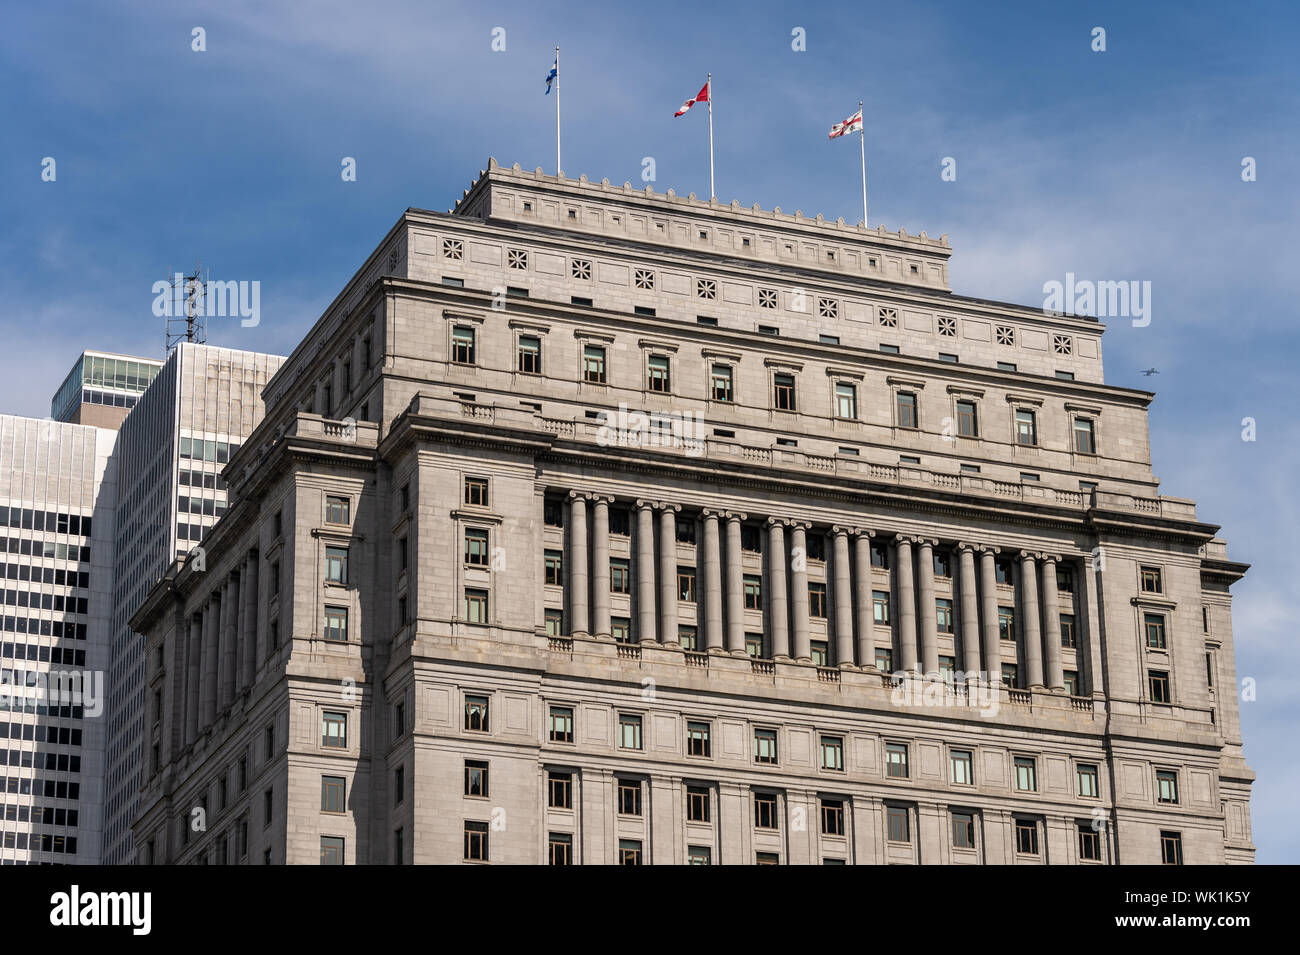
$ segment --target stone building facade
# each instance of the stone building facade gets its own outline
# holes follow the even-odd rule
[[[1146,437],[1149,393],[1104,384],[1098,321],[954,295],[947,286],[948,241],[498,167],[493,161],[449,214],[408,210],[265,388],[265,418],[225,467],[230,509],[203,537],[204,561],[174,565],[131,622],[147,639],[146,681],[157,704],[134,830],[138,861],[162,863],[1249,863],[1249,771],[1238,722],[1229,586],[1246,572],[1188,500],[1159,495]]]

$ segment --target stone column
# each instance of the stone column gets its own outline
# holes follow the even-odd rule
[[[835,645],[834,662],[841,667],[854,664],[853,615],[852,611],[851,570],[849,560],[849,528],[835,525],[832,529],[833,539],[833,560],[835,620]]]
[[[745,654],[745,642],[742,550],[741,537],[742,522],[746,516],[742,513],[728,512],[726,534],[726,577],[725,594],[727,629],[726,648],[732,654]]]
[[[1040,566],[1041,574],[1041,594],[1043,613],[1043,637],[1046,686],[1054,690],[1064,690],[1060,625],[1060,616],[1056,574],[1056,557],[1043,554]]]
[[[705,647],[711,653],[723,653],[723,635],[722,576],[719,529],[719,514],[715,511],[705,511],[703,516],[704,528],[703,580]]]
[[[220,633],[220,678],[218,704],[218,710],[224,709],[233,699],[234,691],[235,651],[235,623],[237,604],[237,577],[229,575],[223,583],[219,621]]]
[[[807,571],[807,551],[806,532],[809,525],[799,522],[792,522],[791,561],[791,572],[792,592],[790,596],[793,622],[792,632],[794,658],[802,662],[811,662],[810,637],[810,613]]]
[[[609,515],[609,509],[612,499],[605,497],[595,497],[592,536],[592,631],[595,636],[605,639],[611,639],[610,580]]]
[[[569,491],[570,505],[568,571],[568,598],[570,620],[569,631],[571,635],[585,635],[589,634],[588,603],[589,564],[587,547],[588,539],[586,517],[586,496],[576,491]]]
[[[769,598],[768,603],[773,659],[790,659],[790,650],[788,625],[789,621],[786,591],[786,562],[784,540],[784,521],[776,518],[768,518],[768,538],[767,557]]]
[[[249,574],[248,559],[246,555],[239,563],[238,579],[239,579],[238,603],[235,616],[235,673],[234,688],[236,697],[244,690],[247,658],[253,650],[248,644],[248,601],[249,589],[247,585]]]
[[[215,720],[217,692],[219,680],[218,666],[220,658],[218,652],[218,618],[221,599],[215,589],[210,595],[203,619],[203,639],[201,711],[200,726],[206,728]]]
[[[937,615],[935,596],[933,547],[936,542],[923,539],[919,542],[918,563],[918,574],[921,657],[924,673],[928,675],[938,674]]]
[[[261,638],[259,597],[260,591],[260,555],[256,548],[249,551],[246,563],[247,572],[244,582],[245,603],[247,608],[247,625],[246,638],[248,645],[245,660],[245,674],[244,685],[249,688],[254,684],[258,667],[266,649]]]
[[[198,612],[190,616],[186,685],[186,697],[184,732],[184,741],[187,746],[193,743],[197,736],[200,707],[200,684],[202,644],[202,628],[203,618]]]
[[[973,679],[972,675],[980,670],[980,652],[977,586],[975,572],[974,547],[969,544],[963,543],[958,545],[959,560],[960,615],[960,633],[963,652],[963,668],[967,674],[967,683]]]
[[[983,663],[989,682],[997,683],[1001,678],[1001,659],[995,560],[996,548],[986,547],[981,551],[981,590],[983,621]]]
[[[675,528],[677,512],[681,509],[678,505],[661,504],[659,518],[659,596],[659,641],[666,646],[680,646],[680,640],[678,631],[677,550]]]
[[[654,521],[653,504],[639,499],[636,503],[637,510],[636,565],[637,580],[636,599],[638,611],[638,641],[648,643],[656,641],[657,626],[656,621]]]
[[[895,563],[896,567],[895,609],[898,622],[900,653],[899,670],[914,671],[918,665],[916,627],[916,598],[913,580],[912,545],[916,539],[900,535],[896,539]]]
[[[875,632],[873,590],[873,576],[870,549],[872,531],[857,531],[854,542],[855,573],[854,584],[855,607],[857,618],[857,663],[860,668],[875,670]]]
[[[1020,551],[1021,571],[1020,582],[1021,586],[1022,624],[1027,686],[1032,689],[1043,689],[1042,645],[1040,623],[1040,614],[1037,589],[1036,555],[1026,551]]]

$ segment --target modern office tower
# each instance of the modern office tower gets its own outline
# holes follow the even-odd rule
[[[227,509],[227,490],[220,471],[262,418],[261,392],[283,359],[275,356],[183,342],[176,346],[121,427],[115,456],[120,476],[113,579],[106,776],[103,810],[104,861],[110,865],[132,861],[131,822],[135,810],[141,767],[148,768],[150,750],[147,741],[159,709],[146,691],[142,641],[127,622],[150,589],[173,561],[187,553]]]
[[[0,863],[96,863],[100,861],[100,806],[102,802],[105,686],[108,652],[116,465],[111,459],[115,430],[0,414],[0,548],[3,552],[3,629],[0,640]]]
[[[204,560],[174,566],[132,620],[146,637],[147,749],[135,840],[143,862],[289,863],[1249,863],[1249,785],[1238,719],[1229,587],[1245,573],[1190,500],[1160,495],[1148,456],[1147,393],[1104,383],[1099,322],[951,293],[948,241],[489,165],[449,215],[408,209],[268,385],[265,418],[224,467],[231,506],[203,538]]]
[[[160,361],[87,350],[77,361],[51,401],[51,416],[53,420],[113,429],[117,429],[163,366]]]

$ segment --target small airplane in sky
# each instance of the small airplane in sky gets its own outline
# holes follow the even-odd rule
[[[1150,368],[1141,372],[1143,375],[1149,377],[1153,375],[1159,374],[1158,370],[1154,368]]]

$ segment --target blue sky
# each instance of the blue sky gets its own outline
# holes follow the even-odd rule
[[[1285,3],[894,3],[601,5],[547,4],[136,2],[118,9],[91,3],[26,4],[8,9],[0,53],[0,411],[39,416],[83,346],[160,357],[164,330],[151,311],[153,282],[200,259],[216,278],[261,281],[261,326],[214,321],[209,342],[287,354],[407,206],[446,210],[488,160],[554,167],[554,115],[543,82],[556,42],[562,46],[565,173],[638,183],[644,156],[656,159],[656,188],[708,194],[705,116],[671,117],[713,71],[718,198],[858,221],[861,207],[857,144],[826,141],[826,129],[865,100],[872,224],[951,236],[951,285],[961,294],[1041,305],[1043,282],[1065,276],[1151,281],[1153,320],[1146,329],[1113,320],[1103,342],[1109,383],[1157,390],[1151,413],[1152,453],[1164,493],[1197,499],[1202,519],[1222,524],[1232,557],[1255,565],[1234,591],[1238,674],[1256,679],[1258,700],[1241,704],[1247,756],[1257,775],[1252,811],[1259,862],[1300,862],[1300,828],[1292,823],[1295,731],[1300,720],[1299,655],[1287,617],[1294,593],[1300,429],[1294,381],[1299,347],[1293,282],[1297,241],[1300,69],[1295,51],[1300,12]],[[342,157],[357,158],[357,182],[341,181]],[[957,181],[940,181],[942,157],[957,159]],[[1094,26],[1107,29],[1107,52],[1089,49]],[[1241,181],[1244,156],[1257,159],[1258,181]],[[193,27],[206,29],[207,52],[191,51]],[[41,182],[41,160],[56,159],[57,181]],[[1257,441],[1240,440],[1244,417],[1257,420]],[[506,51],[491,50],[493,27],[505,28]],[[806,31],[806,52],[791,50],[793,28]]]

